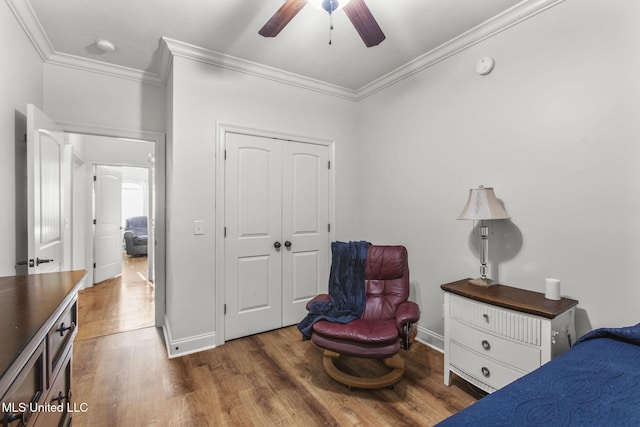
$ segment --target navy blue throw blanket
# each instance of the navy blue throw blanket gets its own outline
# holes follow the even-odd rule
[[[339,323],[347,323],[361,316],[365,306],[366,294],[364,285],[366,260],[370,243],[363,241],[358,242],[335,242],[331,243],[332,255],[332,262],[329,283],[329,295],[332,301],[318,301],[311,303],[308,315],[298,324],[298,328],[302,334],[303,341],[310,339],[313,325],[316,321],[323,320]]]

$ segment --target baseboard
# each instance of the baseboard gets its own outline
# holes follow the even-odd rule
[[[444,354],[444,337],[436,333],[424,328],[418,326],[418,332],[416,340]]]
[[[162,329],[169,359],[183,356],[214,348],[216,347],[215,333],[199,335],[180,339],[174,339],[172,336],[170,325],[166,315]]]

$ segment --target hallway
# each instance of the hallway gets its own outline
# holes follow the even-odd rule
[[[78,317],[79,328],[76,340],[80,340],[144,328],[154,325],[154,284],[147,281],[147,257],[130,257],[123,254],[122,275],[118,277],[106,280],[79,292]]]

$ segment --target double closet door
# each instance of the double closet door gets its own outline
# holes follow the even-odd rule
[[[225,340],[241,337],[298,323],[306,314],[306,302],[321,291],[326,291],[330,266],[329,255],[329,149],[325,146],[228,132],[226,136],[225,185]]]

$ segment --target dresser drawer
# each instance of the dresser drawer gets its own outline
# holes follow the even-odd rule
[[[479,381],[484,383],[495,389],[499,389],[521,377],[525,373],[514,370],[502,365],[495,361],[488,359],[457,344],[452,342],[450,345],[450,364],[454,367],[465,373],[469,376],[475,378]]]
[[[44,378],[45,374],[45,366],[44,343],[42,343],[29,360],[26,365],[20,372],[6,393],[2,398],[2,425],[13,426],[32,425],[33,420],[37,417],[37,412],[33,412],[34,407],[41,403],[43,399],[45,390]]]
[[[450,339],[489,358],[502,362],[525,372],[529,372],[539,367],[541,363],[540,348],[509,340],[472,327],[452,319],[450,323]]]
[[[48,382],[49,384],[55,376],[60,366],[61,359],[64,357],[76,334],[77,316],[77,300],[73,300],[69,305],[65,311],[60,316],[49,331],[47,337],[48,343],[47,356],[49,377]]]
[[[452,319],[456,319],[473,326],[478,329],[482,330],[517,341],[537,346],[541,345],[541,319],[536,317],[465,298],[455,295],[450,295],[450,310],[449,315]]]
[[[61,368],[57,376],[50,387],[44,403],[43,409],[38,418],[38,425],[47,426],[60,426],[67,425],[71,415],[69,411],[72,407],[71,379],[72,377],[72,364],[71,360],[72,350],[66,353],[66,355],[60,362]]]

